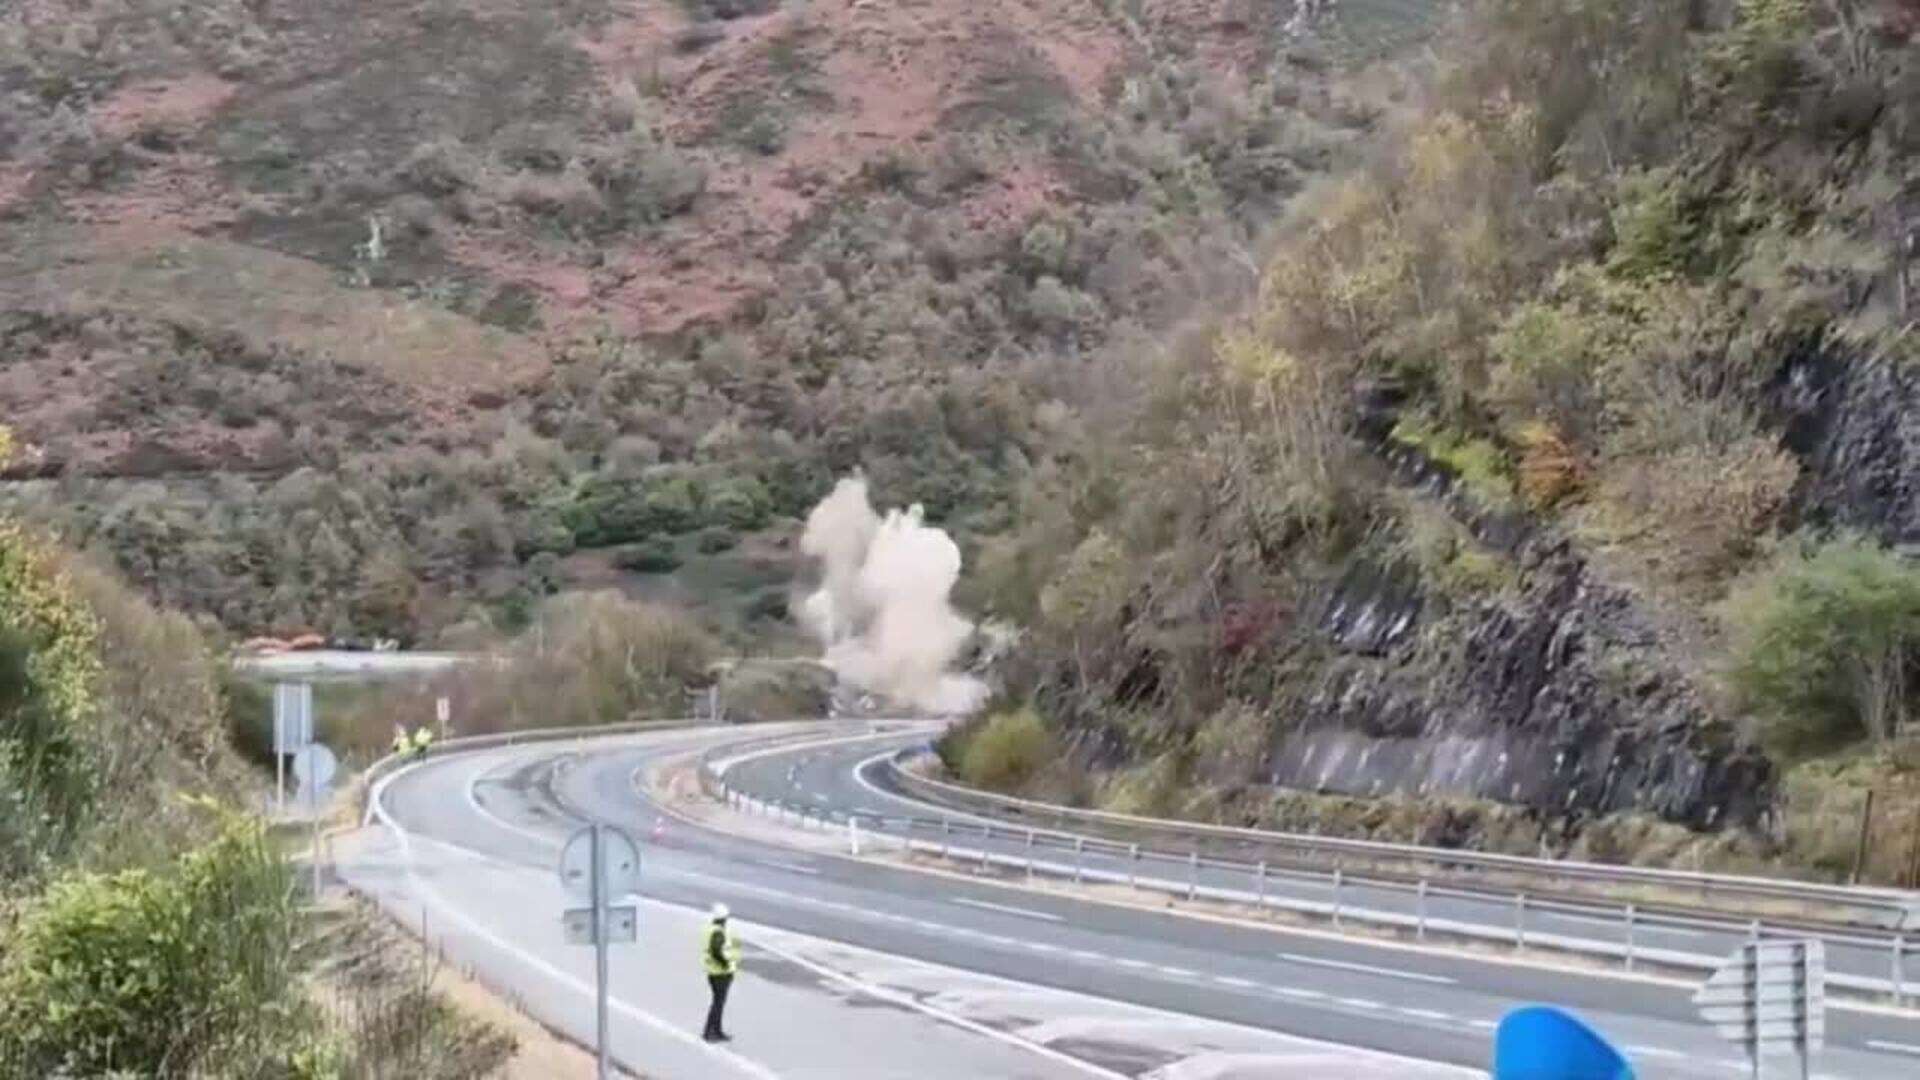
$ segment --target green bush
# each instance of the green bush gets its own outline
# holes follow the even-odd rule
[[[764,527],[770,518],[772,511],[772,498],[765,486],[752,477],[733,477],[713,484],[706,492],[704,516],[709,523],[742,531],[751,531]]]
[[[1058,755],[1057,741],[1040,715],[1029,706],[1018,710],[994,715],[969,737],[958,756],[960,778],[971,784],[995,790],[1017,790]]]
[[[26,910],[7,936],[0,960],[0,1070],[9,1075],[99,1075],[121,1070],[143,1075],[236,1075],[235,1062],[270,1060],[272,1047],[286,1045],[302,1033],[305,1009],[295,959],[301,916],[290,870],[259,822],[230,815],[215,840],[158,870],[136,869],[109,875],[85,873],[62,878]]]
[[[657,574],[671,573],[681,565],[681,559],[672,542],[664,537],[655,537],[642,542],[625,546],[615,551],[614,562],[618,568],[636,573]]]
[[[718,554],[732,549],[737,546],[739,538],[731,529],[718,525],[707,527],[698,534],[695,541],[696,550],[707,555]]]
[[[1920,662],[1920,567],[1869,541],[1843,536],[1807,551],[1791,552],[1729,599],[1726,609],[1733,649],[1730,677],[1742,700],[1764,720],[1766,737],[1781,755],[1792,758],[1867,738],[1889,740],[1910,714],[1915,665]]]
[[[94,741],[101,667],[97,651],[98,625],[48,551],[14,527],[0,522],[0,894],[13,885],[25,884],[72,849],[89,821],[99,782]]]

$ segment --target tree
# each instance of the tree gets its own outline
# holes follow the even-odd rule
[[[1896,735],[1910,714],[1916,662],[1920,662],[1920,567],[1864,538],[1840,537],[1808,551],[1787,554],[1765,575],[1734,595],[1727,608],[1734,646],[1730,677],[1746,703],[1766,721],[1768,739],[1789,756],[1825,749],[1864,737],[1883,742]]]

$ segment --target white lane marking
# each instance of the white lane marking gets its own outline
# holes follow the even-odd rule
[[[993,1028],[932,1005],[912,995],[875,984],[813,961],[760,939],[753,942],[755,946],[820,975],[878,999],[913,1010],[968,1031],[1057,1061],[1088,1075],[1110,1080],[1131,1080],[1124,1074],[1112,1071],[1012,1033]]]
[[[1109,962],[1110,958],[1104,954],[1088,950],[1069,950],[1069,954],[1080,960],[1091,962]]]
[[[1255,981],[1237,977],[1223,976],[1214,976],[1213,981],[1220,984],[1240,989],[1256,989],[1258,985]]]
[[[543,846],[557,849],[563,846],[559,841],[552,837],[523,827],[487,810],[480,802],[477,795],[477,785],[499,766],[492,766],[474,772],[464,786],[464,793],[469,806],[481,817],[525,838],[530,839]],[[514,764],[539,754],[527,754],[507,758],[508,763]],[[483,758],[480,764],[486,767],[490,763]]]
[[[1492,1030],[1496,1028],[1496,1023],[1492,1021],[1482,1020],[1470,1020],[1466,1023],[1475,1028],[1485,1030]]]
[[[1270,987],[1274,993],[1284,996],[1304,1000],[1321,1000],[1328,996],[1317,991],[1291,987]]]
[[[822,872],[819,868],[773,859],[754,857],[749,857],[749,861],[762,865],[782,870],[810,875],[817,875]]]
[[[1368,1010],[1378,1010],[1384,1007],[1379,1003],[1368,999],[1346,998],[1334,998],[1336,1003],[1356,1008]]]
[[[1896,1042],[1885,1040],[1868,1040],[1866,1045],[1878,1049],[1899,1053],[1920,1056],[1920,1044],[1912,1044]]]
[[[1277,956],[1292,963],[1379,975],[1436,984],[1452,984],[1457,981],[1453,978],[1353,962],[1323,959],[1283,952]]]
[[[415,871],[408,831],[399,825],[385,809],[384,786],[375,791],[371,799],[370,811],[380,823],[399,838],[406,858],[406,876],[418,895],[431,899],[446,914],[467,927],[468,931],[498,950],[584,996],[594,994],[591,986],[538,956],[501,937],[456,907],[423,880]],[[777,1074],[751,1059],[700,1040],[663,1019],[610,994],[607,1005],[644,1025],[761,1080],[778,1080]],[[428,841],[462,852],[471,850],[423,836]],[[388,779],[395,779],[407,770],[403,769]],[[500,820],[482,813],[491,820]]]
[[[1156,969],[1161,973],[1175,978],[1188,979],[1197,978],[1197,973],[1183,968],[1161,965]]]
[[[952,897],[950,901],[956,904],[1044,921],[1057,923],[1065,921],[1062,916],[1044,912],[986,901],[963,897]]]
[[[1119,965],[1130,968],[1140,970],[1146,970],[1150,969],[1154,966],[1146,962],[1131,958],[1123,957],[1118,957],[1114,960]]]
[[[1668,1048],[1629,1044],[1623,1048],[1630,1053],[1647,1057],[1674,1059],[1684,1058],[1689,1055]]]
[[[1396,1010],[1403,1014],[1433,1021],[1449,1021],[1453,1019],[1449,1014],[1433,1010],[1410,1008],[1403,1007]]]

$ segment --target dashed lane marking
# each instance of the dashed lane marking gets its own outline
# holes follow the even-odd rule
[[[1379,1003],[1368,999],[1346,998],[1334,998],[1335,1003],[1366,1010],[1378,1010],[1384,1007]]]
[[[1868,1040],[1866,1045],[1873,1048],[1898,1053],[1920,1056],[1920,1044],[1912,1044],[1883,1040]]]
[[[765,866],[785,871],[813,875],[821,874],[820,868],[779,860],[753,857],[749,857],[749,861]]]
[[[1379,975],[1429,983],[1450,985],[1456,982],[1454,978],[1367,964],[1318,958],[1285,952],[1277,954],[1280,958],[1297,964]]]
[[[956,904],[1038,920],[1057,923],[1064,921],[1062,916],[1050,913],[964,897],[955,897],[950,900]]]

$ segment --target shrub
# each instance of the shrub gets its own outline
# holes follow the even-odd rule
[[[1920,569],[1896,554],[1858,537],[1841,537],[1805,551],[1790,552],[1730,599],[1725,611],[1732,637],[1731,681],[1745,703],[1763,718],[1767,737],[1783,756],[1794,757],[1869,737],[1880,742],[1893,738],[1910,713],[1915,667],[1920,661]]]
[[[706,493],[704,516],[709,523],[743,531],[751,531],[765,526],[772,514],[772,499],[765,486],[752,477],[733,477],[714,484]]]
[[[698,534],[695,541],[696,550],[702,554],[717,554],[733,549],[738,543],[738,536],[731,530],[723,526],[709,526]]]
[[[678,568],[682,561],[671,540],[664,537],[654,537],[642,542],[625,546],[616,550],[613,561],[618,568],[636,573],[655,574],[669,573]]]
[[[1017,790],[1058,755],[1059,746],[1044,720],[1030,707],[992,715],[967,741],[959,757],[959,775],[968,783],[995,790]]]
[[[48,550],[13,526],[0,522],[0,812],[0,888],[28,882],[67,854],[86,830],[100,781],[94,736],[102,671],[97,652],[98,625]]]
[[[123,1070],[149,1075],[226,1075],[234,1061],[259,1060],[262,1048],[297,1036],[303,1012],[295,960],[301,918],[289,869],[259,822],[231,815],[215,840],[158,870],[136,869],[110,875],[81,874],[61,879],[13,926],[0,959],[0,1062],[13,1075],[96,1075]]]

